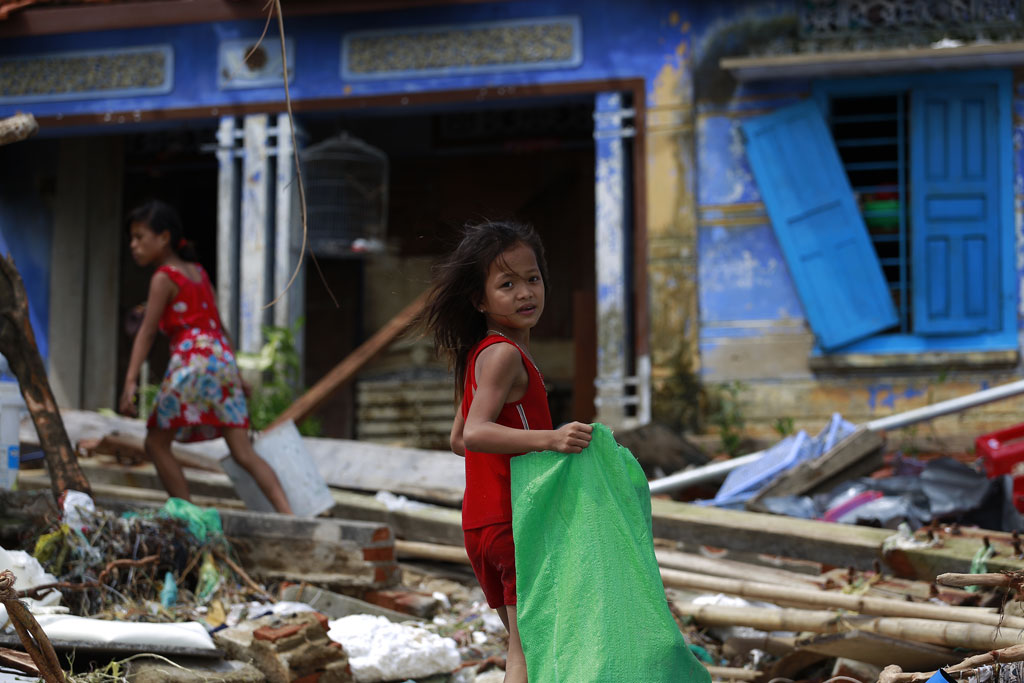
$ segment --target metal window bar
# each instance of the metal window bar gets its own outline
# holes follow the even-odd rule
[[[868,208],[860,201],[861,211],[898,311],[900,332],[909,332],[911,323],[909,310],[910,266],[908,259],[909,224],[907,218],[906,93],[894,93],[890,95],[852,96],[833,97],[830,103],[829,123],[846,172],[855,193],[861,196],[883,193],[894,193],[897,200],[895,208]],[[879,227],[882,221],[894,221],[896,227]],[[836,113],[836,101],[843,103],[842,112]],[[885,178],[892,178],[895,182],[885,182]],[[880,126],[886,130],[871,131]]]

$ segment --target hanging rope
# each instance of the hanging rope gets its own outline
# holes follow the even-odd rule
[[[13,625],[26,651],[38,669],[43,680],[47,683],[65,683],[66,679],[51,643],[38,623],[22,602],[17,599],[14,589],[15,575],[9,570],[3,570],[0,574],[0,601],[6,607],[9,619]]]

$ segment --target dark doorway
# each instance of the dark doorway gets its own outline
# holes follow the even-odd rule
[[[217,160],[214,154],[202,148],[215,140],[213,127],[192,126],[138,133],[124,137],[124,216],[144,201],[155,198],[168,202],[178,210],[183,223],[185,237],[195,244],[199,262],[206,270],[212,282],[217,282]],[[145,303],[152,269],[144,269],[135,264],[128,249],[127,224],[121,234],[121,275],[118,314],[118,396],[127,369],[134,337],[132,326],[133,312]],[[169,359],[168,340],[159,334],[149,357],[150,383],[159,384]]]
[[[549,263],[550,289],[545,312],[530,340],[548,385],[553,420],[589,419],[594,416],[574,414],[574,393],[592,386],[596,371],[596,352],[581,355],[576,345],[597,343],[584,330],[594,330],[594,185],[593,96],[587,95],[411,108],[390,107],[372,110],[302,115],[302,123],[310,146],[344,132],[386,153],[390,166],[387,232],[388,258],[398,265],[394,270],[417,282],[407,285],[410,300],[429,280],[429,265],[452,247],[462,224],[487,219],[509,219],[533,223],[543,239]],[[327,335],[313,334],[313,312],[323,312],[328,293],[309,276],[307,280],[307,335],[306,380],[311,384],[364,338],[360,325],[370,334],[383,322],[374,318],[375,310],[351,311],[357,318],[348,325],[355,336],[340,328],[349,313],[336,317],[339,326]],[[394,281],[374,276],[373,255],[339,261],[334,276],[344,279],[343,294],[359,290],[363,301],[374,301],[375,291],[396,286]],[[429,374],[446,379],[444,364],[422,360],[422,355],[402,368],[390,361],[366,368],[360,381]],[[352,410],[356,409],[355,387],[349,387],[345,395],[319,414],[327,436],[351,437]],[[437,419],[434,447],[441,447],[443,419]]]

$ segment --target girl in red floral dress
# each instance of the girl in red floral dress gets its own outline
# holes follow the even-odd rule
[[[121,413],[136,414],[135,399],[139,370],[149,352],[158,328],[170,338],[171,358],[148,421],[145,448],[170,496],[189,500],[189,488],[181,468],[171,453],[171,441],[200,441],[224,436],[233,458],[250,473],[278,512],[291,513],[291,508],[274,470],[255,452],[249,439],[249,417],[242,383],[226,332],[222,327],[210,281],[183,238],[181,222],[174,208],[155,199],[134,210],[130,216],[130,246],[133,259],[141,266],[157,265],[151,280],[143,321],[135,338],[120,403]]]

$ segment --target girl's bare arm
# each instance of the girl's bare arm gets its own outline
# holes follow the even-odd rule
[[[130,414],[134,412],[134,405],[133,401],[140,369],[151,348],[159,325],[159,321],[166,307],[176,294],[177,287],[165,273],[157,271],[151,279],[144,317],[134,340],[120,405],[121,412]]]
[[[519,351],[511,345],[502,343],[490,346],[478,355],[475,367],[477,386],[463,429],[464,447],[473,451],[503,454],[513,454],[544,450],[553,450],[564,453],[579,453],[590,443],[592,426],[577,422],[568,423],[556,430],[529,430],[506,427],[495,422],[516,380],[526,381],[526,372]]]
[[[452,452],[463,457],[465,456],[465,447],[463,433],[465,422],[461,412],[461,406],[456,405],[456,414],[451,433],[450,442]]]

